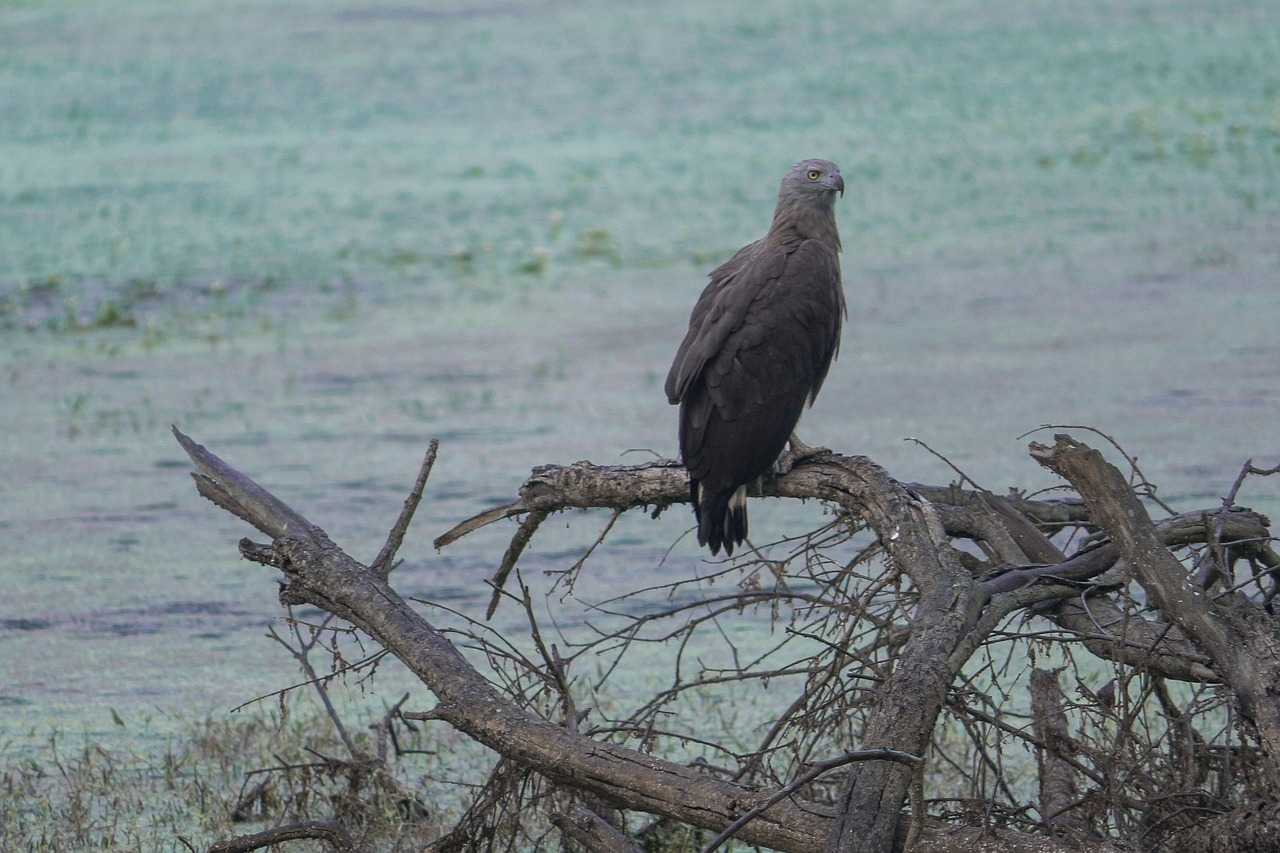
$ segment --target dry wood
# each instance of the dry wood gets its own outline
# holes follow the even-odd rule
[[[573,803],[565,813],[552,815],[551,820],[565,836],[580,845],[589,853],[642,853],[641,849],[634,844],[612,825],[582,804]]]
[[[1109,850],[1108,843],[1045,838],[999,826],[949,826],[921,816],[918,796],[908,802],[914,771],[894,756],[925,756],[943,709],[979,724],[1016,732],[1007,722],[951,698],[965,665],[1011,615],[1032,607],[1102,658],[1189,682],[1223,681],[1237,694],[1268,748],[1264,766],[1272,773],[1280,721],[1262,699],[1276,686],[1280,657],[1271,618],[1237,592],[1198,588],[1168,548],[1198,542],[1223,567],[1243,555],[1273,569],[1267,519],[1247,511],[1207,510],[1152,523],[1128,483],[1089,449],[1063,440],[1052,450],[1033,445],[1033,456],[1071,479],[1085,499],[1037,501],[976,490],[901,484],[868,459],[827,453],[804,459],[784,475],[763,479],[753,494],[830,501],[847,524],[872,529],[887,566],[909,579],[913,606],[881,621],[864,604],[852,603],[848,638],[801,694],[742,769],[759,768],[765,748],[776,749],[787,727],[802,723],[810,702],[850,701],[834,694],[839,670],[861,667],[873,689],[859,694],[858,750],[889,758],[852,764],[831,807],[811,797],[812,780],[799,774],[793,784],[752,784],[667,761],[599,739],[606,729],[580,731],[563,659],[538,638],[545,678],[561,696],[565,719],[556,723],[529,712],[493,686],[448,639],[390,587],[386,572],[424,488],[434,446],[387,544],[371,569],[346,555],[321,530],[242,474],[175,430],[196,466],[199,493],[271,536],[270,546],[241,541],[244,557],[282,570],[288,582],[279,595],[283,604],[311,603],[347,621],[405,662],[439,701],[431,711],[403,714],[406,719],[441,720],[502,755],[505,761],[618,808],[646,812],[782,851],[892,851],[904,845],[913,823],[922,829],[912,851],[1026,851]],[[547,516],[567,508],[662,508],[688,499],[688,480],[678,463],[661,461],[638,466],[542,466],[522,485],[518,500],[479,514],[437,539],[438,548],[502,517],[526,516],[494,580],[499,587]],[[1101,785],[1108,771],[1086,766],[1064,754],[1045,776],[1045,815],[1063,813],[1072,803],[1071,772]],[[1068,713],[1057,690],[1041,685],[1037,705],[1047,729],[1019,735],[1042,746],[1062,746]],[[588,849],[628,849],[631,842],[577,811],[557,818],[566,836],[600,831]],[[1111,538],[1069,556],[1049,537],[1061,528],[1096,532],[1099,527]],[[1146,589],[1159,612],[1135,615],[1127,588],[1133,578]],[[724,597],[724,611],[784,593],[746,590]],[[978,544],[986,559],[963,554],[950,543],[961,538]],[[799,760],[813,768],[837,760],[804,754]],[[804,606],[840,607],[840,602],[816,596]],[[1179,748],[1204,751],[1206,743],[1192,738]],[[1120,806],[1142,809],[1141,797],[1129,797]],[[1226,659],[1224,649],[1243,648],[1238,660]],[[800,603],[806,594],[785,592]]]
[[[1087,832],[1087,825],[1070,811],[1080,804],[1073,768],[1059,754],[1072,752],[1072,742],[1063,708],[1064,700],[1056,671],[1037,669],[1031,673],[1030,685],[1032,716],[1036,734],[1044,744],[1037,757],[1039,773],[1042,821],[1051,829],[1067,828],[1079,832]]]
[[[1275,618],[1253,606],[1238,593],[1230,591],[1214,597],[1194,584],[1183,566],[1159,538],[1146,510],[1118,470],[1105,461],[1099,452],[1064,435],[1058,435],[1054,447],[1032,444],[1032,457],[1073,483],[1088,505],[1098,524],[1114,541],[1159,610],[1211,658],[1213,668],[1229,684],[1258,731],[1268,759],[1263,766],[1273,785],[1280,784],[1280,706],[1273,697],[1280,694],[1280,627]]]
[[[181,435],[179,439],[200,471],[201,493],[223,507],[242,508],[236,514],[265,533],[282,532],[272,544],[273,560],[290,581],[279,593],[283,603],[310,603],[351,622],[402,660],[429,687],[439,702],[429,716],[446,722],[490,748],[560,784],[584,790],[620,806],[666,816],[719,831],[773,792],[714,779],[691,769],[611,744],[594,740],[529,714],[493,688],[439,631],[418,614],[382,578],[341,551],[322,532],[209,451]],[[784,850],[809,851],[818,850],[830,824],[830,809],[796,800],[781,801],[739,833],[743,840]],[[260,548],[241,546],[247,557],[263,556]]]
[[[209,853],[244,853],[293,841],[308,839],[318,839],[328,842],[332,849],[345,853],[356,850],[356,846],[348,831],[340,822],[333,820],[305,821],[274,828],[257,833],[238,837],[213,844],[209,848]]]

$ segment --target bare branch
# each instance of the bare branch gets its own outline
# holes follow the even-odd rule
[[[1156,841],[1238,801],[1243,779],[1261,765],[1274,775],[1280,744],[1280,711],[1267,705],[1280,689],[1280,633],[1258,603],[1270,601],[1280,560],[1271,548],[1267,518],[1232,506],[1184,514],[1151,524],[1129,483],[1084,446],[1032,447],[1043,463],[1067,475],[1085,499],[1039,500],[972,489],[901,484],[866,458],[827,454],[802,460],[785,474],[764,479],[752,494],[825,501],[836,506],[835,520],[803,537],[783,539],[714,573],[738,589],[704,596],[707,574],[585,605],[596,638],[582,644],[566,633],[567,654],[542,639],[529,590],[521,586],[533,651],[461,613],[471,628],[438,630],[388,584],[386,573],[424,490],[435,447],[373,567],[363,566],[338,549],[321,530],[199,445],[174,431],[198,467],[199,492],[271,537],[271,545],[241,543],[244,556],[285,573],[281,602],[312,604],[349,622],[402,660],[436,696],[433,710],[395,714],[401,720],[440,720],[501,755],[491,798],[436,846],[461,851],[473,830],[525,832],[520,808],[554,799],[563,810],[567,788],[591,804],[644,812],[721,834],[711,849],[729,839],[780,850],[878,853],[910,844],[912,851],[1050,851],[1112,849],[1101,838],[1139,827]],[[546,517],[565,508],[608,508],[614,517],[565,576],[570,581],[626,509],[687,502],[688,477],[680,464],[666,460],[635,466],[542,466],[521,486],[519,499],[475,516],[436,540],[437,548],[498,519],[524,516],[493,580],[495,598]],[[633,711],[603,702],[603,722],[581,731],[569,677],[585,659],[604,682],[632,647],[670,641],[674,678]],[[732,683],[788,691],[747,744],[728,722],[725,738],[684,729],[674,703]],[[1031,676],[1037,730],[1010,705],[1006,677],[1023,677],[1048,643],[1054,664],[1087,650],[1117,664],[1115,698],[1106,704],[1077,677],[1084,704],[1072,705],[1042,674]],[[1042,821],[1036,819],[1033,794],[1007,774],[1018,759],[1000,746],[1009,734],[1045,750]],[[566,838],[598,830],[587,849],[634,853],[634,844],[592,813],[575,809],[554,819]],[[931,747],[972,786],[956,798],[925,800],[923,785],[936,783],[910,766]],[[772,618],[775,631],[763,652],[736,639],[729,620],[744,608]],[[1053,822],[1070,830],[1076,841],[1035,838]],[[707,635],[715,636],[732,662],[701,653]],[[966,825],[950,827],[924,815],[925,803],[947,815]],[[462,651],[486,655],[493,672],[478,672]],[[1067,715],[1093,722],[1084,734],[1066,731]],[[670,746],[690,767],[648,754]],[[394,719],[388,712],[378,736],[381,756]],[[1201,683],[1165,691],[1161,677]],[[1011,621],[1021,611],[1057,624]],[[1188,547],[1189,570],[1168,548]],[[1091,546],[1065,555],[1083,532]],[[1140,489],[1154,491],[1129,459]],[[849,750],[832,764],[812,759]],[[1209,719],[1218,733],[1190,728]],[[1072,776],[1093,788],[1077,795]],[[890,759],[856,762],[850,754]]]
[[[496,611],[502,596],[502,592],[507,578],[540,525],[549,516],[549,512],[544,510],[536,510],[531,512],[521,524],[508,547],[490,583],[493,587],[493,592],[484,618],[490,619]],[[440,547],[438,539],[436,547]]]
[[[1244,709],[1258,728],[1269,759],[1266,765],[1274,784],[1280,783],[1280,709],[1273,700],[1280,687],[1280,634],[1273,619],[1254,608],[1236,592],[1213,600],[1192,584],[1184,567],[1161,542],[1145,508],[1117,469],[1105,462],[1101,454],[1065,435],[1058,435],[1052,448],[1033,442],[1030,453],[1043,465],[1069,480],[1084,498],[1096,520],[1117,545],[1158,608],[1214,660],[1215,665],[1240,698]]]
[[[333,820],[324,821],[304,821],[277,827],[257,833],[215,843],[209,847],[209,853],[245,853],[289,841],[308,839],[319,839],[327,842],[337,851],[356,851],[355,843],[346,829],[340,822]]]
[[[701,853],[712,853],[733,837],[742,827],[759,816],[768,808],[833,769],[858,761],[896,761],[915,766],[923,763],[923,758],[896,750],[880,749],[872,749],[853,752],[821,762],[778,790],[766,800],[743,815],[727,827],[711,842],[702,849]]]
[[[174,426],[172,432],[179,443],[203,474],[193,474],[200,494],[224,509],[252,525],[261,532],[274,539],[311,532],[312,526],[307,520],[265,490],[182,433]]]
[[[580,735],[522,710],[499,692],[465,660],[447,639],[416,612],[378,575],[340,551],[309,521],[296,533],[283,519],[302,519],[267,492],[192,441],[184,446],[217,487],[238,504],[246,494],[257,496],[262,528],[291,531],[273,543],[291,583],[281,592],[283,601],[306,601],[348,620],[399,657],[440,700],[433,714],[479,742],[558,783],[588,791],[608,801],[716,830],[726,827],[745,804],[753,804],[769,795],[752,787],[717,780],[672,763]],[[820,806],[784,800],[743,830],[743,840],[784,850],[816,850],[829,825],[830,811]],[[271,507],[285,507],[274,515]]]
[[[1038,755],[1042,821],[1051,828],[1058,826],[1069,827],[1077,831],[1087,831],[1088,827],[1069,812],[1079,801],[1071,766],[1060,758],[1060,753],[1069,751],[1072,741],[1069,734],[1057,672],[1036,668],[1031,675],[1030,684],[1032,715],[1036,735],[1045,745]]]
[[[386,543],[369,567],[373,570],[385,576],[389,573],[393,562],[418,506],[437,456],[440,440],[432,438],[416,481],[409,495],[406,499],[401,513],[388,535]]]

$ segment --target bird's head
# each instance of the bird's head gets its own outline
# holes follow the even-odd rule
[[[836,192],[842,196],[845,188],[844,182],[838,167],[833,163],[820,159],[806,159],[793,166],[783,180],[781,194],[797,200],[811,198],[828,205],[833,204]]]

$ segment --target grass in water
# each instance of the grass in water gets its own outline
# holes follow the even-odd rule
[[[438,732],[400,729],[385,763],[377,761],[377,725],[353,734],[355,743],[367,760],[349,761],[343,744],[325,717],[303,714],[211,718],[192,726],[165,748],[109,749],[92,742],[76,745],[64,734],[51,735],[42,753],[0,758],[0,849],[11,851],[126,850],[204,850],[213,842],[300,820],[341,819],[360,843],[382,851],[419,849],[458,816],[443,783],[459,791],[456,764],[445,774],[423,742]]]

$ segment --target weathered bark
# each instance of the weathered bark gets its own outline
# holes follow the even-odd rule
[[[1179,628],[1126,613],[1109,598],[1098,596],[1083,597],[1069,587],[1055,601],[1047,594],[1055,581],[1067,581],[1075,583],[1098,579],[1116,566],[1122,555],[1118,544],[1106,540],[1066,558],[1050,543],[1051,551],[1040,549],[1038,559],[1049,560],[1053,564],[1013,568],[983,578],[984,585],[994,598],[984,614],[984,621],[993,621],[1030,603],[1045,602],[1036,611],[1082,639],[1087,649],[1100,658],[1141,667],[1177,681],[1220,682],[1222,678],[1210,667],[1211,659],[1185,637]],[[1154,523],[1155,533],[1167,548],[1205,542],[1215,535],[1223,545],[1268,539],[1268,518],[1248,509],[1232,508],[1225,512],[1204,510],[1183,513]],[[1010,595],[1039,582],[1047,597]]]
[[[1188,829],[1180,840],[1180,853],[1280,853],[1280,797],[1269,795],[1253,801],[1235,810]]]
[[[942,840],[925,838],[910,848],[908,853],[985,853],[1121,853],[1116,847],[1107,843],[1088,844],[980,828],[971,827],[958,829]]]
[[[1193,584],[1184,566],[1161,541],[1145,508],[1117,468],[1108,464],[1099,452],[1064,435],[1059,435],[1053,448],[1033,443],[1031,453],[1039,462],[1071,482],[1089,506],[1093,518],[1117,546],[1157,608],[1212,660],[1211,668],[1225,680],[1239,700],[1243,710],[1256,727],[1267,758],[1263,765],[1273,785],[1280,784],[1280,704],[1274,700],[1280,693],[1280,624],[1232,590],[1214,596]]]
[[[431,689],[439,703],[433,710],[405,717],[442,720],[486,746],[568,788],[584,791],[620,808],[649,812],[718,832],[778,791],[724,781],[640,752],[593,739],[532,715],[495,690],[431,624],[415,611],[390,587],[384,572],[364,566],[340,550],[323,531],[220,459],[175,430],[177,437],[201,472],[194,475],[201,494],[273,538],[271,546],[241,540],[241,553],[248,559],[279,568],[288,579],[279,596],[287,604],[310,603],[345,619],[396,655]],[[937,614],[918,622],[888,693],[895,695],[872,715],[863,747],[901,751],[909,745],[922,753],[953,674],[948,654],[976,617],[985,596],[980,585],[940,547],[946,535],[931,507],[866,459],[828,456],[823,462],[800,467],[771,485],[777,495],[825,498],[865,515],[893,555],[923,589],[921,613]],[[827,847],[827,838],[850,838],[849,828],[867,828],[860,842],[874,836],[879,851],[900,848],[907,834],[900,818],[910,772],[894,760],[857,763],[844,797],[845,820],[837,825],[831,810],[788,793],[734,833],[740,841],[798,853],[814,853]],[[551,511],[572,505],[624,507],[675,502],[688,491],[682,470],[672,462],[614,470],[582,464],[568,468],[548,468],[526,485],[519,503],[487,513],[481,523],[522,512]],[[1080,848],[1001,829],[982,830],[983,849],[998,853],[1066,853]],[[973,853],[973,832],[925,820],[917,848],[949,853]]]
[[[598,815],[581,804],[575,803],[569,807],[566,813],[553,815],[552,822],[568,838],[580,845],[589,853],[642,853],[639,847],[630,842],[624,835]]]
[[[1071,740],[1063,707],[1063,699],[1056,672],[1036,668],[1031,674],[1030,683],[1032,718],[1037,737],[1045,744],[1037,756],[1040,788],[1040,802],[1041,819],[1050,829],[1065,828],[1078,832],[1087,831],[1087,827],[1070,812],[1078,803],[1078,792],[1073,768],[1059,754],[1070,749]]]
[[[1032,454],[1073,481],[1085,500],[1037,501],[961,489],[902,485],[866,458],[822,454],[761,483],[754,494],[830,501],[874,530],[888,561],[914,583],[916,599],[907,627],[885,625],[901,637],[862,718],[859,748],[923,757],[953,683],[970,657],[1011,613],[1033,606],[1100,656],[1187,681],[1225,681],[1261,732],[1273,767],[1280,720],[1265,700],[1278,681],[1280,645],[1269,617],[1232,592],[1213,599],[1187,582],[1187,572],[1165,546],[1208,541],[1216,545],[1268,537],[1267,520],[1250,512],[1194,512],[1153,525],[1122,478],[1090,450],[1061,442],[1054,452],[1036,446]],[[913,852],[1110,850],[1108,843],[1051,840],[1001,828],[946,826],[906,810],[913,771],[909,761],[859,761],[847,774],[834,810],[799,797],[804,779],[778,789],[729,781],[582,734],[532,714],[495,689],[448,640],[394,591],[386,575],[434,456],[430,453],[411,499],[373,567],[364,566],[340,550],[322,530],[175,429],[201,474],[195,475],[200,493],[272,538],[270,546],[241,541],[243,556],[285,572],[281,602],[313,604],[348,621],[401,659],[432,691],[439,705],[408,717],[443,721],[523,767],[619,808],[643,811],[721,833],[746,815],[734,838],[784,851],[889,851],[902,849],[912,828],[920,830]],[[688,480],[679,463],[664,461],[637,466],[542,466],[522,486],[519,499],[470,519],[436,540],[439,547],[501,517],[526,516],[498,574],[511,570],[543,519],[566,508],[664,506],[688,500]],[[1060,525],[1082,526],[1097,523],[1113,539],[1068,557],[1046,536]],[[1126,612],[1109,594],[1127,584],[1126,564],[1172,624]],[[1043,800],[1047,817],[1070,804],[1069,769],[1053,767]],[[1038,704],[1051,726],[1037,735],[1042,745],[1063,739],[1061,712],[1042,696]],[[987,561],[962,556],[950,543],[952,537],[982,541]],[[562,827],[567,834],[592,831],[581,814]],[[594,844],[630,843],[617,836]]]
[[[356,845],[345,827],[336,820],[306,821],[279,827],[213,844],[209,849],[209,853],[248,853],[255,850],[276,846],[288,841],[315,839],[326,841],[332,849],[344,853],[356,850]]]

